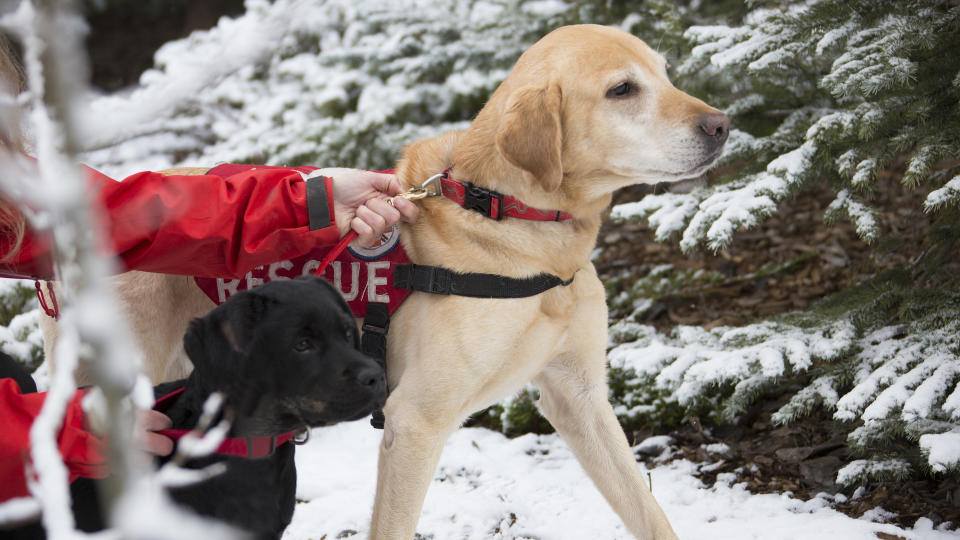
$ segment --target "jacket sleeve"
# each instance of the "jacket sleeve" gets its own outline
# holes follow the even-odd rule
[[[29,431],[34,420],[41,410],[46,394],[42,393],[21,394],[14,379],[0,379],[0,420],[4,424],[0,434],[0,502],[11,498],[29,495],[26,484],[25,464],[29,458]],[[85,430],[81,403],[83,392],[78,390],[68,405],[63,425],[58,437],[59,449],[70,474],[70,482],[79,477],[101,478],[107,475],[106,450],[103,440]]]
[[[299,172],[287,169],[259,169],[241,172],[225,178],[214,175],[186,176],[175,175],[167,176],[154,172],[139,173],[117,182],[95,171],[90,171],[91,181],[97,191],[96,202],[101,207],[108,241],[105,252],[117,256],[123,270],[136,270],[207,277],[240,278],[253,268],[304,254],[318,246],[335,243],[339,235],[335,225],[331,180],[324,176],[305,181]],[[22,246],[14,258],[0,264],[0,276],[47,279],[52,277],[49,237],[28,230]],[[0,254],[4,253],[9,241],[0,233]]]

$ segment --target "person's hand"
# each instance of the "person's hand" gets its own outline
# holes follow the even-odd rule
[[[135,448],[147,453],[159,456],[169,455],[174,450],[174,443],[172,439],[153,431],[172,428],[172,420],[162,412],[152,410],[135,410],[134,425],[132,435],[132,443]],[[107,427],[104,423],[102,409],[105,405],[99,389],[94,388],[89,390],[84,397],[82,426],[84,430],[98,437],[103,437]],[[101,410],[101,414],[91,412]]]
[[[356,169],[330,168],[316,171],[324,176],[332,177],[335,219],[341,238],[352,229],[358,233],[356,244],[363,246],[372,246],[379,242],[381,235],[387,232],[399,221],[412,222],[416,220],[419,212],[417,205],[403,198],[395,198],[392,205],[387,201],[390,197],[400,193],[402,188],[395,176]]]
[[[133,443],[136,448],[145,452],[159,456],[169,455],[174,450],[174,443],[171,438],[153,432],[157,430],[168,429],[172,427],[172,420],[164,414],[154,410],[137,410],[133,436]]]

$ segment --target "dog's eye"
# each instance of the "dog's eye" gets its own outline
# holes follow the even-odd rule
[[[637,89],[634,85],[629,82],[623,82],[609,89],[606,93],[606,98],[623,98],[635,93]]]
[[[356,331],[356,327],[353,321],[341,321],[341,329],[344,335],[347,340],[353,340],[354,332]]]
[[[314,349],[315,345],[312,340],[308,339],[302,339],[294,345],[294,350],[297,352],[306,352]]]

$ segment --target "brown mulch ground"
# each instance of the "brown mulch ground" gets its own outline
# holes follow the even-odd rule
[[[597,246],[603,249],[595,263],[602,277],[627,276],[626,283],[646,275],[654,267],[668,263],[679,269],[706,269],[724,274],[723,281],[710,285],[694,285],[659,298],[657,304],[646,312],[647,322],[664,331],[677,324],[701,325],[708,328],[720,325],[744,325],[764,317],[807,307],[811,302],[890,268],[905,266],[919,258],[926,247],[923,238],[933,220],[919,209],[929,189],[911,190],[899,184],[897,171],[878,178],[881,235],[876,247],[863,244],[850,223],[824,224],[822,215],[833,197],[829,188],[815,189],[780,204],[780,211],[754,230],[738,233],[729,247],[715,254],[705,251],[687,255],[680,252],[677,239],[664,243],[654,243],[652,232],[644,225],[605,223]],[[872,482],[855,494],[854,488],[841,489],[833,483],[837,470],[852,459],[846,453],[843,434],[835,433],[827,412],[781,427],[770,424],[770,414],[784,402],[761,402],[735,425],[704,425],[697,419],[671,433],[680,449],[675,456],[712,464],[703,468],[702,480],[710,486],[720,473],[733,473],[754,492],[789,492],[806,501],[821,492],[846,495],[846,502],[835,502],[834,508],[857,518],[877,506],[898,516],[890,521],[910,527],[920,517],[930,518],[936,525],[950,520],[952,530],[960,526],[960,481],[946,477],[904,482]],[[614,204],[640,199],[649,188],[635,187],[617,193]],[[765,278],[747,277],[769,263],[785,264],[785,269]],[[709,455],[702,445],[723,442],[731,449],[723,455]],[[960,258],[954,252],[945,262],[960,273]],[[633,441],[640,441],[651,433],[633,432]]]

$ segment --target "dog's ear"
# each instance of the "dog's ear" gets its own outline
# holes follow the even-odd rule
[[[252,291],[245,291],[234,296],[219,308],[221,316],[215,320],[216,330],[235,352],[246,352],[255,334],[257,324],[265,317],[270,305],[275,301]]]
[[[562,142],[562,131],[560,115],[561,95],[559,87],[553,84],[547,87],[524,86],[510,94],[496,134],[496,144],[499,151],[509,163],[530,173],[545,191],[552,192],[559,188],[563,175],[561,158]]]
[[[338,305],[340,311],[351,319],[353,319],[354,315],[349,305],[340,293],[331,288],[331,296]],[[354,328],[352,329],[353,341],[352,345],[357,350],[361,350],[362,343],[361,340],[361,332]],[[372,302],[367,304],[368,314],[370,307]]]
[[[210,331],[210,314],[205,317],[191,320],[186,333],[183,337],[183,349],[197,373],[203,374],[216,373],[222,370],[223,365],[231,356],[225,352],[221,339],[211,339],[214,333]]]
[[[202,318],[193,319],[190,323],[184,338],[184,349],[196,372],[206,377],[212,377],[214,381],[220,375],[231,372],[237,364],[236,352],[242,352],[235,341],[235,334],[227,320],[215,311]]]
[[[204,371],[208,368],[214,368],[209,365],[223,354],[215,350],[210,349],[214,346],[204,337],[209,335],[208,326],[209,315],[205,318],[196,318],[191,320],[184,338],[184,349],[189,359],[196,370]]]
[[[251,292],[244,292],[231,297],[228,302],[216,308],[204,317],[192,320],[184,338],[184,349],[196,369],[218,369],[214,364],[220,360],[231,356],[231,352],[245,352],[254,336],[256,323],[264,317],[272,300]]]

